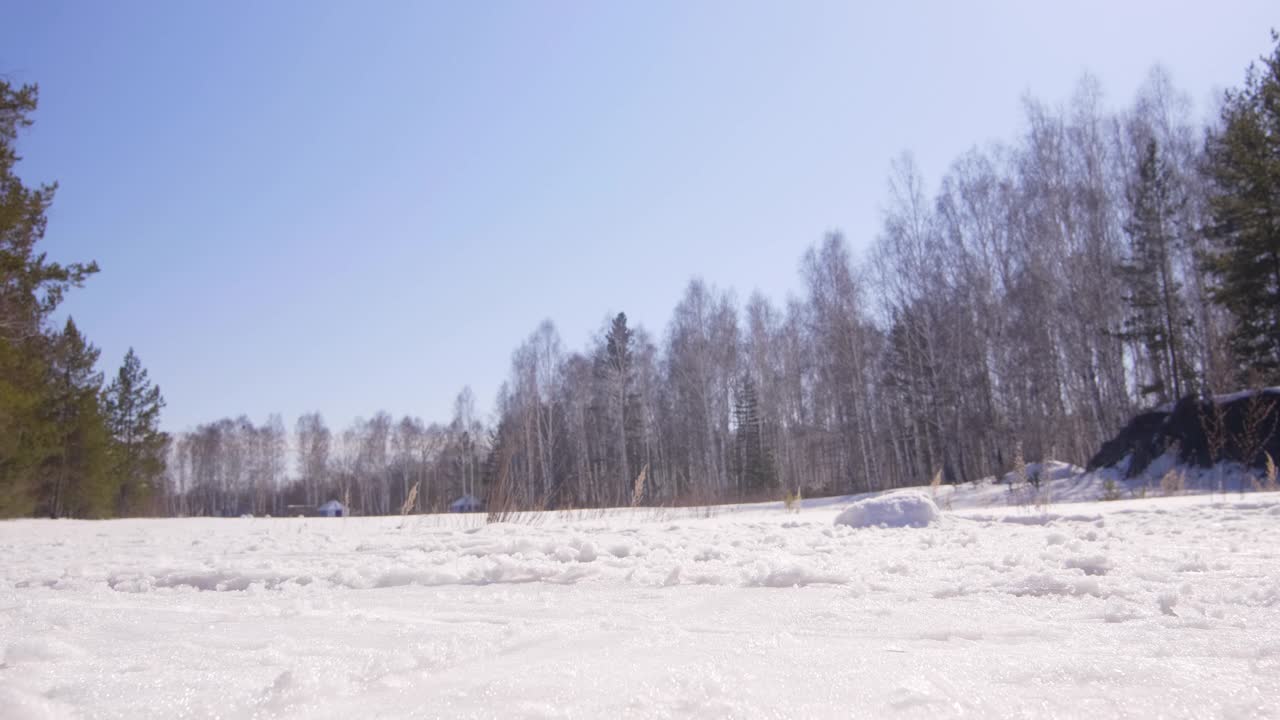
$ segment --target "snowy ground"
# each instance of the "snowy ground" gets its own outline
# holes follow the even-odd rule
[[[776,504],[695,511],[632,511],[525,517],[521,523],[484,526],[474,517],[0,522],[0,717],[533,717],[1280,717],[1280,495],[1268,492],[1011,508],[996,485],[941,498],[941,516],[924,528],[851,528],[833,523],[849,501],[817,501],[796,515]]]

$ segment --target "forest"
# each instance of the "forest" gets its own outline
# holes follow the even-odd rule
[[[691,279],[662,330],[633,325],[621,308],[601,307],[603,324],[580,348],[569,347],[549,319],[516,346],[491,416],[483,417],[469,388],[459,391],[451,417],[432,421],[377,412],[344,428],[330,428],[319,411],[286,423],[283,417],[218,419],[172,435],[160,431],[161,395],[132,351],[109,384],[97,369],[98,353],[70,319],[54,324],[61,297],[97,272],[96,264],[53,264],[37,248],[55,187],[26,188],[16,174],[16,138],[36,107],[36,88],[0,83],[0,474],[0,514],[68,516],[286,514],[336,498],[360,515],[439,511],[464,493],[505,509],[701,504],[868,491],[931,482],[962,483],[1003,472],[1017,462],[1049,458],[1082,464],[1137,411],[1185,398],[1280,382],[1280,41],[1250,69],[1204,122],[1165,72],[1156,68],[1127,105],[1110,107],[1098,80],[1087,75],[1062,103],[1025,98],[1019,136],[961,154],[937,183],[928,183],[908,154],[891,167],[881,229],[858,253],[838,230],[825,234],[799,258],[800,293],[780,300]]]

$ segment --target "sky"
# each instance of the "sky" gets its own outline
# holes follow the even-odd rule
[[[97,260],[103,270],[62,306],[103,353],[101,364],[109,376],[132,346],[167,398],[163,425],[173,432],[244,413],[255,421],[319,410],[334,427],[382,410],[447,422],[458,390],[470,384],[484,413],[509,369],[512,350],[549,317],[569,349],[582,349],[619,310],[658,337],[693,275],[745,299],[756,289],[777,301],[801,290],[797,266],[803,251],[830,230],[841,229],[856,250],[868,246],[880,227],[891,161],[909,150],[931,186],[965,150],[1018,136],[1023,96],[1063,103],[1086,71],[1100,79],[1110,106],[1125,106],[1157,62],[1205,114],[1221,90],[1241,84],[1246,66],[1271,48],[1269,28],[1280,24],[1275,2],[645,2],[78,2],[9,0],[0,29],[0,77],[41,86],[35,125],[19,140],[24,180],[60,183],[43,247],[55,261]]]

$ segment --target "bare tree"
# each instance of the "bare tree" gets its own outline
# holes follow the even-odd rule
[[[298,418],[295,428],[297,463],[301,478],[306,504],[314,507],[325,501],[323,497],[327,492],[330,479],[330,455],[332,436],[320,414],[312,412]]]

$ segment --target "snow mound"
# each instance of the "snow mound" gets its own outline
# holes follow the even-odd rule
[[[835,524],[856,528],[875,527],[925,527],[936,522],[940,516],[939,509],[932,499],[923,493],[915,492],[901,492],[862,500],[851,505],[836,517]]]

